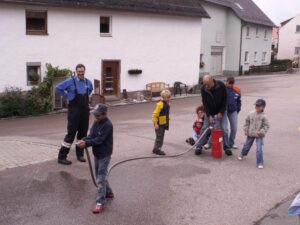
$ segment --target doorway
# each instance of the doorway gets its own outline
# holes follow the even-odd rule
[[[115,61],[102,60],[102,94],[105,96],[119,96],[120,90],[120,61],[115,60]]]

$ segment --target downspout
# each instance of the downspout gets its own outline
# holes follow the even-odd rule
[[[245,25],[247,24],[243,21],[241,21],[241,28],[240,43],[240,50],[239,65],[239,76],[243,75],[243,71],[241,63],[242,61],[242,47],[243,41],[242,43],[243,39],[243,27],[247,26]]]

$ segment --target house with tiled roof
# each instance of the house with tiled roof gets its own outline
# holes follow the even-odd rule
[[[124,88],[129,91],[144,90],[147,83],[161,81],[172,85],[176,81],[180,81],[190,85],[197,83],[199,74],[199,58],[201,46],[201,23],[203,18],[210,18],[198,0],[129,0],[125,1],[115,0],[0,0],[0,28],[1,32],[0,50],[0,62],[1,72],[0,93],[7,86],[16,86],[26,90],[30,89],[34,85],[32,74],[38,74],[40,82],[44,76],[46,63],[63,68],[69,68],[73,70],[77,63],[83,63],[86,67],[86,77],[92,80],[96,79],[101,81],[102,92],[106,96],[114,96],[119,97]],[[139,71],[139,74],[132,75],[131,71]]]
[[[277,59],[289,59],[293,60],[294,65],[300,67],[300,14],[299,14],[294,17],[287,20],[281,23],[281,26],[279,30],[279,43]]]
[[[200,0],[201,4],[211,17],[210,19],[203,19],[202,24],[200,75],[209,73],[213,75],[236,75],[243,74],[249,70],[249,66],[254,65],[265,65],[270,64],[272,48],[272,29],[275,25],[261,10],[252,0]]]

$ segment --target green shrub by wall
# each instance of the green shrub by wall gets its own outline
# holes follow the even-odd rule
[[[68,69],[59,69],[59,67],[54,67],[50,64],[46,64],[47,71],[45,76],[42,81],[38,86],[33,88],[27,92],[22,92],[21,88],[15,87],[7,87],[0,97],[0,118],[18,116],[22,116],[35,115],[44,113],[52,111],[52,100],[51,91],[53,79],[55,77],[59,77],[70,76],[72,73],[72,71]]]

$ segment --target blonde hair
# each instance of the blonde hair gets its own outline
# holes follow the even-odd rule
[[[165,90],[162,90],[160,94],[162,98],[170,97],[171,96],[171,92],[167,89],[163,89]]]

